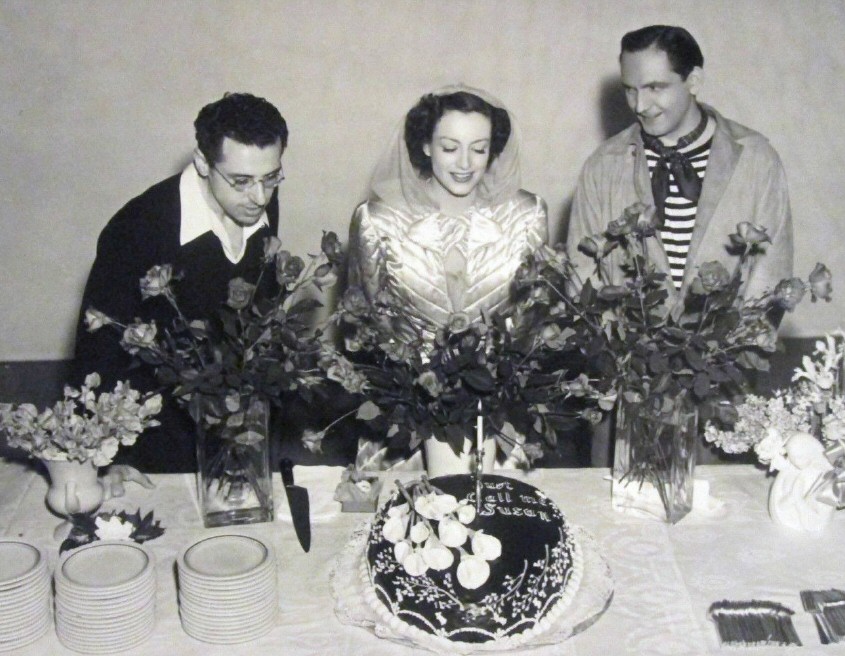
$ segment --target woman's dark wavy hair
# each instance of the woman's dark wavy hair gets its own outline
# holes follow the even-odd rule
[[[209,163],[215,163],[219,161],[223,141],[226,136],[242,144],[263,147],[269,146],[279,140],[283,151],[287,147],[288,133],[286,122],[276,107],[266,100],[247,93],[226,93],[221,99],[207,105],[201,109],[194,123],[197,145]]]
[[[673,71],[677,73],[685,80],[695,67],[703,67],[704,61],[702,52],[694,37],[685,29],[681,27],[661,25],[652,25],[627,33],[622,37],[620,57],[625,52],[634,53],[647,49],[653,45],[666,53]]]
[[[404,135],[411,163],[424,179],[432,176],[432,166],[430,157],[423,152],[423,145],[431,142],[435,128],[445,112],[452,110],[467,113],[477,112],[485,116],[490,120],[492,128],[488,167],[504,149],[511,134],[511,124],[507,111],[492,105],[476,95],[465,91],[460,91],[444,95],[426,94],[408,113],[405,120]]]

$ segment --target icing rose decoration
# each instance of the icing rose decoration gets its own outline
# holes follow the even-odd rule
[[[431,569],[439,571],[449,568],[454,561],[454,556],[451,550],[444,546],[435,536],[430,536],[422,550],[422,554],[427,564]]]
[[[412,551],[401,561],[404,568],[407,573],[412,576],[421,576],[428,570],[428,566],[423,555],[417,550]]]
[[[457,569],[457,575],[458,583],[463,587],[467,589],[476,589],[485,583],[489,577],[490,573],[490,568],[488,562],[482,557],[475,555],[463,555]]]
[[[394,548],[394,556],[398,562],[402,563],[413,551],[413,548],[409,540],[405,539],[395,543]]]
[[[446,517],[439,522],[439,538],[442,543],[448,547],[458,547],[462,545],[466,542],[468,535],[467,528],[457,520],[449,517]]]
[[[414,509],[422,516],[427,519],[439,521],[445,517],[446,515],[455,511],[458,505],[457,499],[452,495],[431,492],[420,496],[414,501]]]
[[[135,530],[135,526],[129,522],[124,522],[119,516],[113,516],[106,520],[98,516],[95,520],[96,529],[95,533],[96,537],[102,540],[112,539],[117,540],[130,540],[132,532]]]
[[[426,523],[421,521],[415,523],[411,529],[410,534],[411,540],[415,543],[422,543],[428,538],[431,532]]]
[[[388,510],[389,517],[385,522],[382,531],[384,538],[395,544],[405,538],[406,529],[408,518],[408,504],[402,504]]]
[[[457,509],[457,519],[463,524],[468,525],[475,519],[476,513],[475,507],[466,500],[462,500]]]
[[[471,542],[473,554],[489,561],[496,559],[501,555],[502,549],[500,540],[494,536],[484,533],[483,530],[478,530],[472,537]]]

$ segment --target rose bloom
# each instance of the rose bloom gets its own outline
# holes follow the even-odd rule
[[[730,274],[721,262],[715,261],[711,261],[703,264],[699,269],[698,275],[693,283],[692,292],[698,294],[715,292],[725,287],[730,281]]]
[[[456,334],[463,332],[468,329],[471,324],[471,320],[467,314],[462,312],[451,313],[447,323],[448,329],[451,333]]]
[[[655,234],[659,223],[659,219],[655,206],[649,205],[642,208],[638,215],[635,230],[644,237],[649,237]],[[638,203],[633,206],[635,207],[638,205],[643,205]]]
[[[594,258],[598,256],[600,252],[600,248],[595,238],[587,236],[581,239],[578,245],[578,250],[579,250],[589,256]]]
[[[746,221],[737,224],[737,232],[728,236],[734,245],[744,247],[758,245],[765,242],[772,242],[766,231],[765,227],[756,225]]]
[[[298,277],[304,268],[304,262],[300,257],[291,255],[289,251],[282,251],[277,255],[276,272],[276,277],[279,285],[284,286],[293,281]]]
[[[329,231],[328,232],[324,231],[321,243],[321,249],[331,263],[339,263],[342,259],[343,256],[341,243],[336,233]]]
[[[277,237],[271,236],[264,239],[264,259],[268,262],[275,258],[282,250],[282,241]]]
[[[91,307],[87,309],[86,308],[84,320],[86,328],[89,332],[94,332],[106,325],[112,323],[110,319],[103,313]]]
[[[364,316],[369,308],[369,304],[363,290],[357,286],[349,286],[344,294],[341,303],[344,311],[356,317]]]
[[[169,263],[164,265],[156,265],[149,269],[144,277],[140,279],[140,290],[143,299],[163,294],[168,290],[172,275],[172,267]]]
[[[305,430],[301,439],[303,445],[310,453],[322,453],[322,441],[325,436],[325,431],[316,432],[309,430]]]
[[[229,281],[228,290],[228,297],[226,303],[232,308],[236,310],[242,310],[248,306],[253,296],[255,289],[255,285],[248,283],[242,278],[238,277]]]
[[[127,350],[131,354],[135,354],[142,348],[150,348],[154,345],[157,332],[156,326],[154,322],[147,324],[138,322],[127,326],[123,333],[123,342]]]
[[[436,398],[443,392],[443,387],[434,372],[430,371],[425,371],[414,382],[424,388],[430,396]]]
[[[832,295],[832,274],[823,263],[817,263],[809,278],[811,296],[812,302],[820,298],[830,303]]]
[[[792,311],[801,302],[806,290],[803,281],[799,278],[783,279],[779,282],[774,291],[774,296],[779,305],[788,311]]]

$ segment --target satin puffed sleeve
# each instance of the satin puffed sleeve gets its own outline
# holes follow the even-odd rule
[[[359,205],[354,212],[350,226],[348,264],[348,286],[360,286],[371,301],[378,292],[384,273],[384,249],[380,237],[371,220],[368,202]]]

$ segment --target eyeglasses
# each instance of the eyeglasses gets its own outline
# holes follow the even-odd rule
[[[211,168],[215,170],[226,183],[234,190],[240,193],[244,193],[250,190],[258,184],[261,184],[265,190],[269,191],[277,188],[285,178],[282,168],[277,171],[259,179],[245,176],[239,176],[233,179],[228,178],[222,171],[212,164]]]

